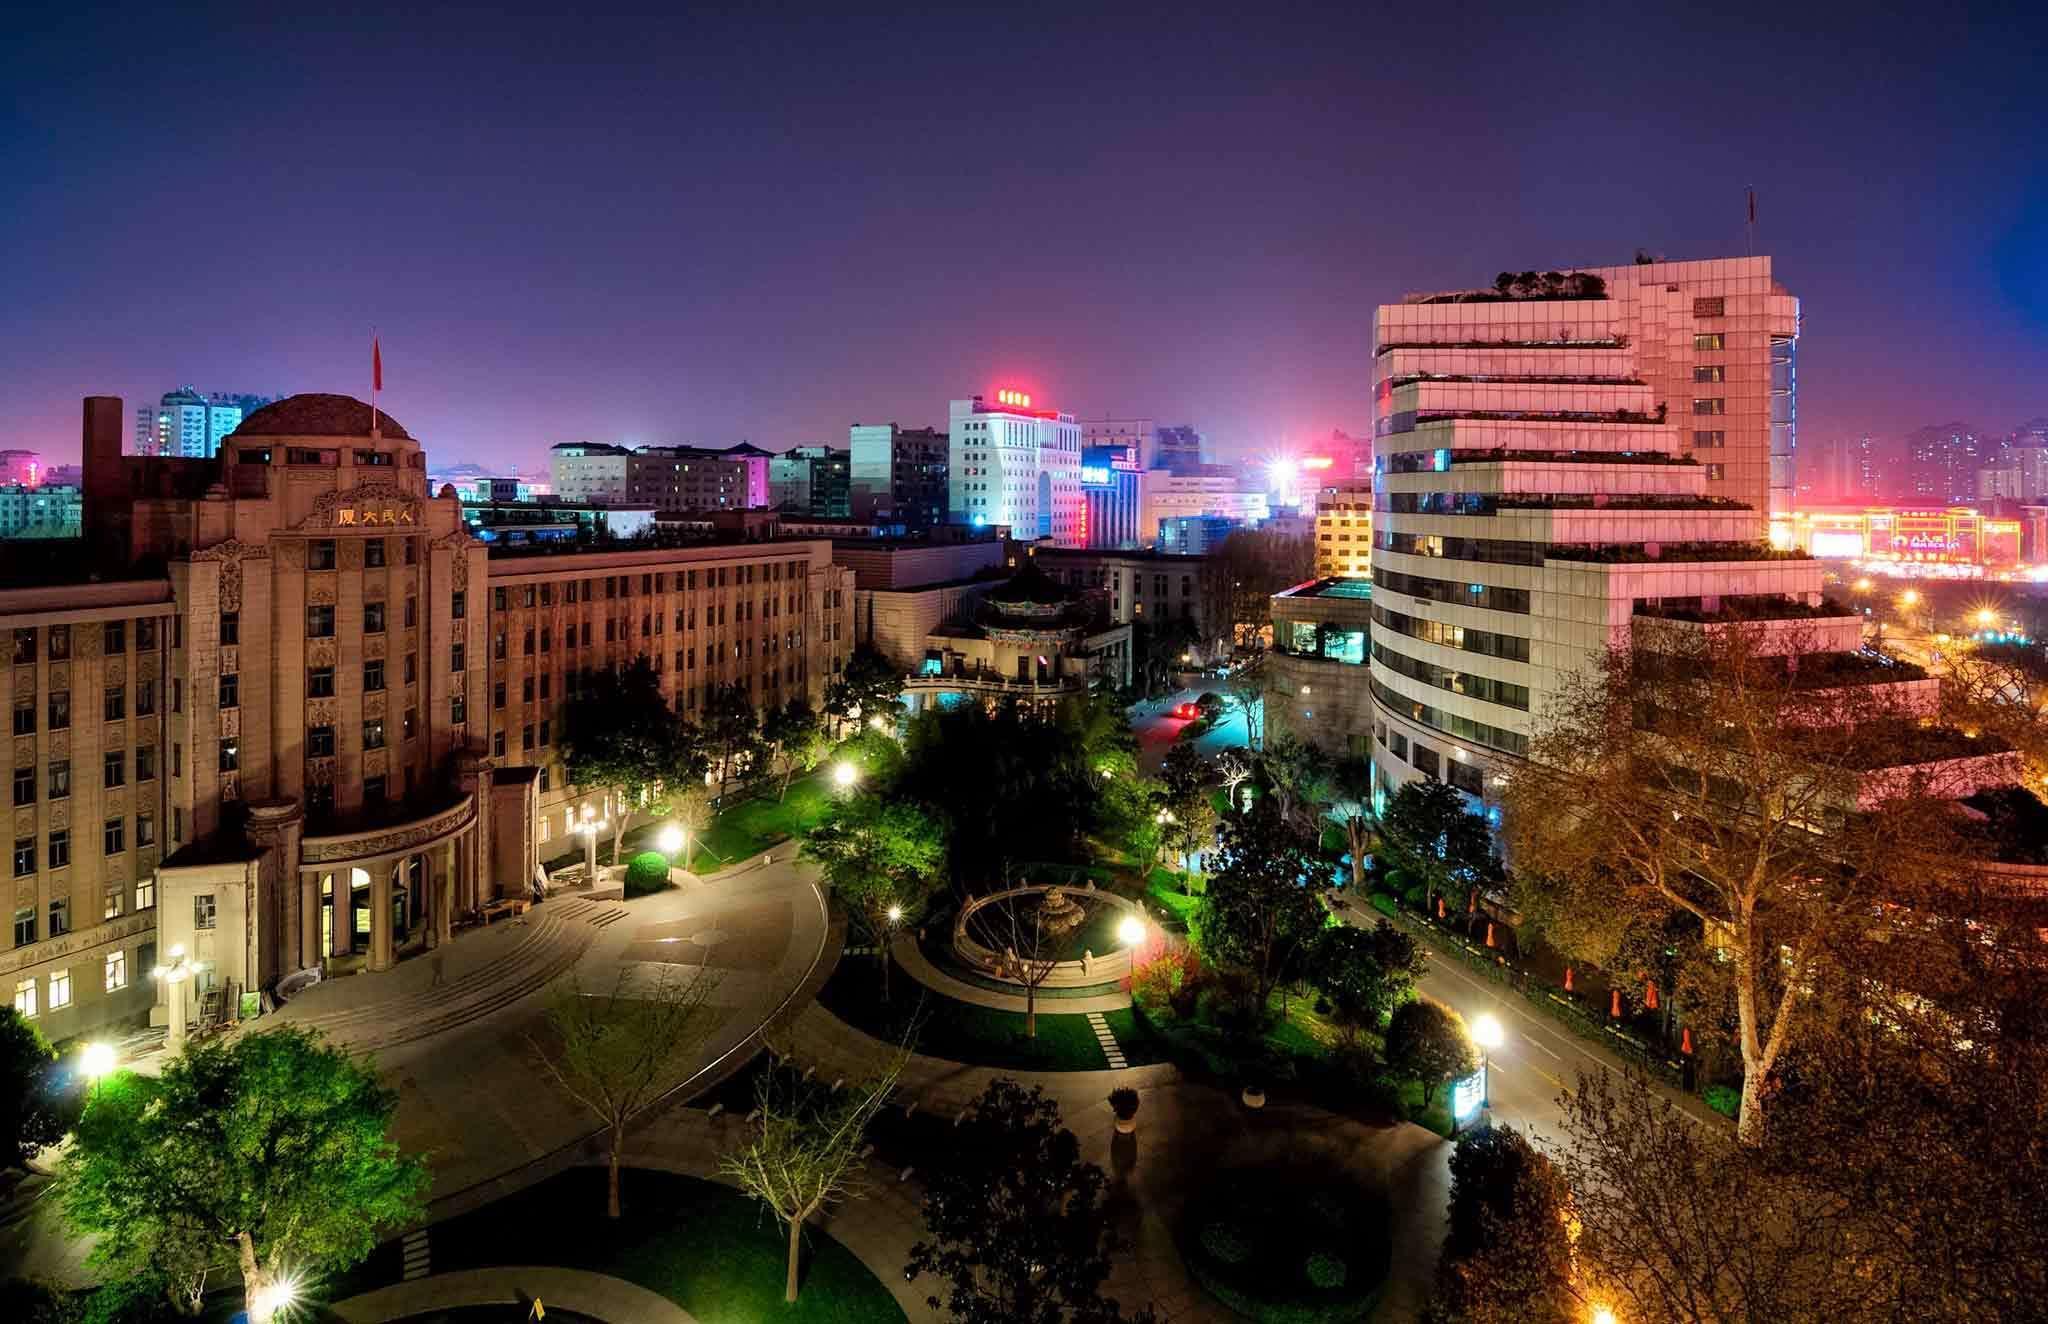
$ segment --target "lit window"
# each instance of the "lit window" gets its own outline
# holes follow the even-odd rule
[[[37,989],[37,981],[34,976],[17,982],[13,1000],[14,1010],[25,1018],[35,1018],[39,1013]]]
[[[104,989],[108,992],[119,991],[127,986],[127,964],[125,951],[115,951],[105,956],[104,973]]]
[[[72,1000],[72,983],[69,969],[64,969],[52,973],[49,978],[48,1006],[53,1011],[69,1006]]]

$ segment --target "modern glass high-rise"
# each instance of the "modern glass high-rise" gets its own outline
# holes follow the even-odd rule
[[[1861,638],[1857,620],[1815,619],[1823,583],[1817,562],[1771,548],[1774,516],[1790,514],[1799,301],[1774,281],[1768,256],[1590,269],[1476,290],[1420,295],[1377,310],[1372,536],[1374,761],[1382,787],[1428,773],[1483,795],[1487,764],[1524,755],[1548,697],[1610,647],[1627,641],[1635,616],[1800,618],[1848,650]]]

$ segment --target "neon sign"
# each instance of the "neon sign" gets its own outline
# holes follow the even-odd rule
[[[1303,459],[1299,462],[1301,469],[1320,471],[1332,468],[1335,460],[1327,456],[1311,456]]]
[[[1030,395],[1021,391],[1006,388],[996,391],[996,398],[1000,404],[1019,407],[1028,407],[1032,404]]]
[[[1091,466],[1083,466],[1080,471],[1080,480],[1083,486],[1104,487],[1111,485],[1111,470],[1107,468]]]

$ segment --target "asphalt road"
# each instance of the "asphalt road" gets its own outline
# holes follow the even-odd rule
[[[1130,709],[1132,728],[1137,740],[1140,771],[1157,774],[1167,753],[1191,720],[1172,716],[1173,708],[1183,702],[1192,703],[1206,690],[1220,691],[1220,682],[1211,679],[1178,690],[1164,699],[1149,701]],[[1243,716],[1233,711],[1197,739],[1197,746],[1204,755],[1212,758],[1226,748],[1246,746],[1248,737]]]

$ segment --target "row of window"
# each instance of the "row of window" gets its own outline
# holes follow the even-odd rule
[[[797,561],[778,561],[684,571],[643,573],[638,576],[638,594],[645,596],[672,591],[697,591],[701,572],[705,589],[802,579],[805,563]],[[592,602],[598,583],[603,582],[605,599],[634,596],[634,575],[626,574],[566,582],[562,587],[563,603]],[[557,595],[554,583],[516,587],[500,586],[493,589],[493,608],[500,613],[509,609],[516,591],[520,607],[553,606]]]
[[[70,829],[54,829],[48,833],[39,857],[38,840],[35,836],[17,837],[14,842],[13,862],[14,878],[26,877],[38,873],[40,857],[44,868],[55,870],[68,867],[72,858],[72,843]],[[129,849],[129,833],[125,816],[106,819],[103,825],[102,853],[106,856],[122,855]],[[153,813],[140,813],[135,816],[134,846],[139,849],[155,845],[154,818]],[[53,928],[51,936],[55,936],[63,930]]]
[[[1375,663],[1413,680],[1458,694],[1526,712],[1529,707],[1529,687],[1522,685],[1442,667],[1401,654],[1376,641],[1371,652]]]
[[[72,789],[71,761],[67,759],[51,760],[47,766],[47,799],[54,801],[70,798]],[[16,766],[13,772],[13,804],[18,807],[35,804],[39,780],[34,765]],[[103,787],[109,789],[126,786],[128,778],[128,750],[115,750],[103,754]],[[139,783],[155,780],[157,768],[155,746],[143,746],[134,750],[134,779]]]
[[[47,696],[48,730],[67,730],[72,724],[72,703],[70,690],[52,690]],[[16,736],[35,734],[38,706],[32,694],[18,696],[15,701],[12,729]],[[103,689],[102,720],[109,722],[125,720],[129,714],[128,689],[117,684]],[[134,694],[134,717],[146,717],[156,714],[157,688],[154,677],[137,682]]]
[[[1454,786],[1476,796],[1483,795],[1483,771],[1474,764],[1455,758],[1445,760],[1438,751],[1418,740],[1411,747],[1407,738],[1398,731],[1389,732],[1382,723],[1375,723],[1375,733],[1381,744],[1397,757],[1404,759],[1427,776],[1447,780]]]
[[[329,571],[337,569],[337,541],[333,539],[319,539],[309,542],[307,564],[310,571]],[[365,540],[358,540],[364,551],[365,567],[370,568],[381,568],[389,564],[387,547],[389,540],[384,538],[373,538]],[[403,564],[416,565],[418,557],[418,546],[416,538],[401,538]]]
[[[1523,637],[1466,627],[1447,622],[1418,618],[1375,604],[1373,608],[1373,622],[1376,628],[1382,628],[1430,643],[1483,655],[1527,663],[1529,659],[1529,641]]]
[[[1454,582],[1388,570],[1376,575],[1375,582],[1389,591],[1434,601],[1525,614],[1530,611],[1530,590],[1468,582]]]
[[[94,627],[65,625],[43,627],[20,627],[12,630],[11,659],[14,665],[29,665],[38,661],[38,635],[43,635],[46,647],[43,655],[50,661],[69,660],[73,654],[73,630]],[[119,656],[129,651],[130,622],[123,620],[104,623],[98,627],[101,632],[101,650],[104,655]],[[151,616],[134,619],[132,633],[135,652],[150,651],[158,648],[158,620]]]
[[[1375,676],[1371,682],[1375,697],[1388,708],[1418,723],[1453,737],[1484,745],[1520,757],[1526,757],[1528,742],[1526,736],[1434,708],[1399,695]]]
[[[1374,545],[1381,550],[1411,555],[1529,566],[1541,565],[1544,559],[1545,545],[1526,541],[1417,534],[1380,530],[1374,534]]]

